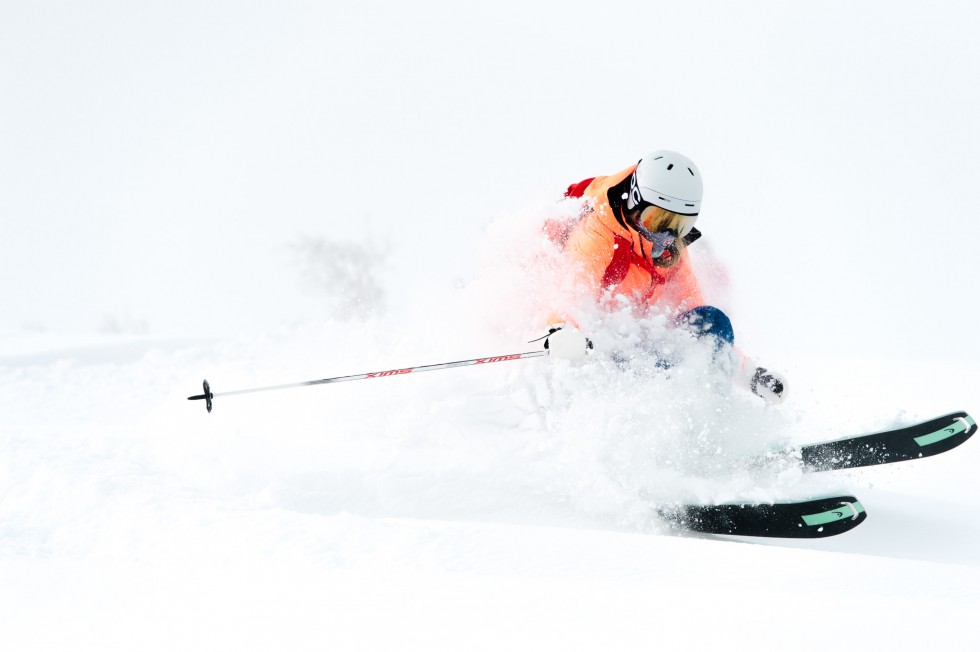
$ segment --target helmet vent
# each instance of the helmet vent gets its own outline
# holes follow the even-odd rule
[[[669,164],[667,168],[667,170],[672,170],[673,166],[674,168],[673,164]]]
[[[692,176],[696,176],[692,169],[689,166],[688,170]]]

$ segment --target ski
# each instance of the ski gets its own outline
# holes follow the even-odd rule
[[[783,454],[797,459],[805,472],[816,472],[878,465],[919,459],[943,453],[957,447],[971,437],[977,430],[976,421],[965,412],[956,412],[920,423],[870,434],[802,446]]]
[[[859,501],[853,496],[837,496],[800,502],[778,503],[747,503],[712,505],[682,505],[658,509],[660,516],[674,526],[688,530],[707,534],[787,538],[817,538],[833,536],[846,532],[861,524],[867,518],[867,513]]]

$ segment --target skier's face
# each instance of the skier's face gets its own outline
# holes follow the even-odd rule
[[[637,231],[651,244],[651,258],[655,259],[660,257],[668,247],[672,245],[677,238],[688,232],[693,225],[696,216],[683,216],[652,205],[647,205],[641,209],[635,222]]]
[[[663,255],[666,249],[672,245],[676,238],[676,232],[669,229],[659,230],[650,229],[647,225],[648,223],[641,218],[637,227],[637,231],[650,243],[651,247],[650,256],[654,259],[658,258]]]

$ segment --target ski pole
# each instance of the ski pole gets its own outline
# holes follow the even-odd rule
[[[203,383],[204,394],[188,396],[188,400],[205,400],[207,411],[211,412],[213,406],[212,402],[215,397],[294,388],[307,386],[395,376],[418,372],[445,369],[546,356],[550,352],[546,349],[538,351],[481,358],[476,359],[418,366],[385,371],[343,376],[293,383],[215,393],[211,392],[209,382],[205,379]]]

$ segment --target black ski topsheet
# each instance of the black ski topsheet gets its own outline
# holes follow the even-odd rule
[[[804,470],[809,472],[870,466],[918,459],[946,452],[962,444],[977,431],[977,423],[965,412],[957,412],[921,423],[871,434],[822,443],[802,446],[799,450]]]
[[[863,522],[867,515],[861,503],[853,496],[836,496],[801,502],[765,504],[754,503],[711,505],[685,505],[659,509],[660,515],[672,524],[693,531],[712,534],[763,537],[796,538],[817,538],[833,536],[847,532]]]

